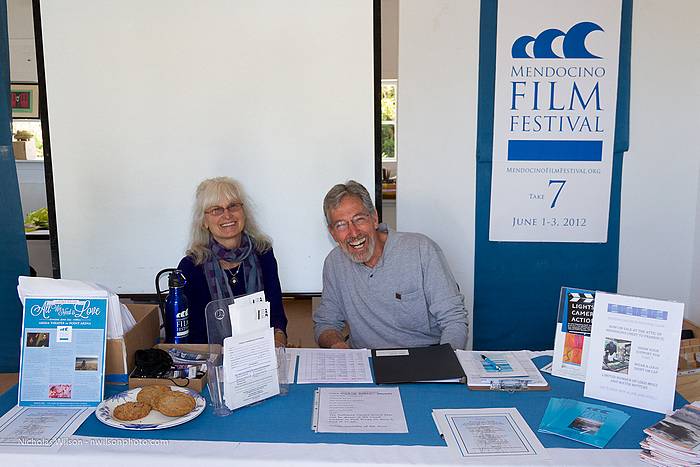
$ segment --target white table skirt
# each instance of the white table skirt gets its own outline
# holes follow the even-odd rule
[[[377,465],[386,466],[423,465],[433,467],[463,465],[496,465],[491,458],[476,462],[468,462],[457,459],[447,447],[407,446],[368,446],[325,444],[253,443],[124,439],[110,438],[74,437],[57,454],[32,452],[18,453],[3,453],[0,447],[0,466],[37,466],[134,467],[138,466],[159,467],[174,467],[178,466],[197,467],[239,466],[272,467],[290,466],[294,467],[323,466],[360,466]],[[547,451],[552,460],[547,465],[588,466],[620,466],[645,465],[639,459],[640,449],[572,449],[554,448]],[[509,465],[529,465],[520,463],[509,463]]]

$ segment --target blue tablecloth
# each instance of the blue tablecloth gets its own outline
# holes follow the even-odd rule
[[[227,417],[216,417],[209,406],[199,417],[189,423],[163,430],[145,431],[121,430],[104,425],[92,414],[75,433],[84,436],[187,440],[299,443],[335,443],[369,445],[411,445],[444,446],[430,414],[433,408],[463,408],[516,407],[546,448],[591,448],[586,445],[556,436],[536,432],[551,397],[567,398],[605,405],[624,411],[631,417],[606,447],[637,449],[644,436],[642,430],[664,418],[661,414],[600,401],[583,397],[583,383],[545,375],[551,387],[550,391],[533,391],[514,393],[468,390],[464,385],[444,383],[403,384],[399,386],[409,431],[407,434],[349,434],[315,433],[310,429],[315,385],[291,385],[288,395],[275,397],[254,405],[237,410]],[[17,386],[0,396],[0,412],[4,413],[17,403]],[[126,390],[126,386],[107,386],[107,396]],[[551,357],[539,357],[533,360],[539,368],[549,361]],[[678,408],[687,402],[677,393],[674,406]]]

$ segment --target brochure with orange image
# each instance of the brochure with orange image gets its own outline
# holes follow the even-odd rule
[[[562,287],[560,297],[558,316],[556,327],[552,371],[552,375],[580,381],[585,381],[587,353],[595,299],[595,291],[584,289]]]

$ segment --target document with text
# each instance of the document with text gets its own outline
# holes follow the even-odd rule
[[[227,407],[232,410],[276,395],[280,393],[277,365],[277,358],[274,345],[273,328],[267,329],[238,336],[227,337],[224,341],[223,363],[225,379],[224,386],[224,400]]]
[[[344,383],[373,383],[369,363],[369,351],[365,349],[297,349],[299,357],[297,384]]]
[[[313,430],[317,432],[340,433],[407,433],[408,431],[401,399],[399,388],[320,388],[316,390],[314,402],[314,413],[312,425]]]
[[[0,446],[4,452],[26,452],[30,450],[49,452],[56,452],[64,445],[70,443],[69,438],[80,426],[95,409],[88,408],[22,407],[16,405],[0,418]]]
[[[595,301],[584,390],[584,396],[662,413],[669,413],[673,407],[684,303],[672,302],[598,292]]]
[[[445,440],[449,448],[460,458],[480,458],[485,462],[497,464],[537,464],[548,459],[545,449],[520,414],[515,408],[489,408],[485,409],[433,409],[433,418],[441,435]]]

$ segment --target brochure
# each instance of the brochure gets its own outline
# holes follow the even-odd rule
[[[604,447],[626,421],[630,418],[628,414],[621,411],[600,405],[591,404],[570,399],[552,398],[550,400],[538,430],[539,432],[553,434],[594,446],[600,448]]]
[[[684,304],[680,303],[597,292],[595,302],[584,391],[584,396],[667,414],[673,408]]]
[[[560,297],[559,311],[556,326],[554,349],[552,365],[552,375],[583,382],[585,377],[590,335],[595,298],[595,291],[562,287]]]
[[[18,405],[25,407],[47,406],[54,407],[95,407],[102,401],[104,385],[104,362],[106,339],[107,309],[108,298],[106,291],[103,298],[96,297],[52,298],[26,297],[24,305],[18,398]]]

